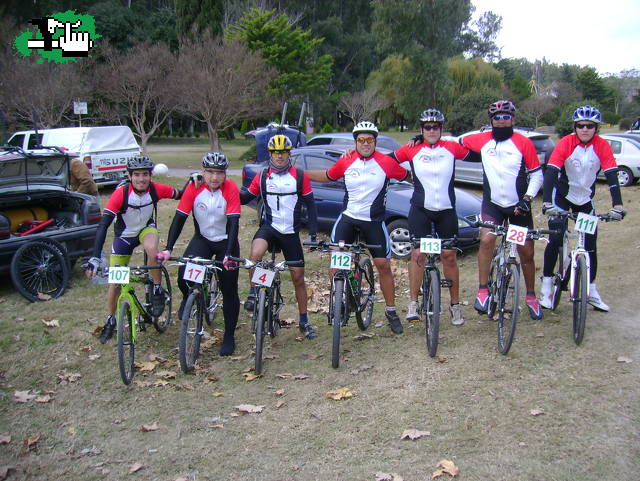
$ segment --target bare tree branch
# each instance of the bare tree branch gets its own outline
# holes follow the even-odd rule
[[[339,107],[345,111],[346,115],[352,119],[354,123],[364,120],[373,119],[375,114],[379,111],[389,106],[389,102],[378,94],[377,90],[369,90],[352,93],[342,98],[340,102]]]

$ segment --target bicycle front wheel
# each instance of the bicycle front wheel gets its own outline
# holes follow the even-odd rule
[[[161,266],[161,288],[165,291],[166,295],[164,311],[160,316],[152,318],[155,329],[160,333],[164,333],[170,324],[171,320],[171,316],[172,300],[171,301],[172,292],[170,278],[167,270],[165,266]]]
[[[370,325],[372,319],[375,297],[375,285],[374,274],[371,260],[367,257],[360,260],[356,272],[356,276],[358,284],[359,294],[359,306],[356,307],[356,319],[358,326],[361,330],[366,330]]]
[[[125,385],[129,385],[134,375],[135,348],[134,333],[135,326],[129,298],[123,297],[120,302],[120,307],[117,320],[117,349],[119,369],[121,377]]]
[[[501,273],[498,280],[498,298],[497,302],[498,320],[498,348],[501,354],[505,355],[508,353],[513,341],[515,333],[517,321],[519,317],[520,279],[519,265],[514,262],[508,262]]]
[[[335,368],[339,367],[340,343],[340,332],[343,320],[343,316],[346,311],[346,306],[344,296],[344,278],[334,279],[331,309],[331,317],[333,329],[332,358],[332,367]]]
[[[582,341],[584,334],[587,310],[588,293],[588,272],[585,255],[578,255],[576,269],[574,274],[573,297],[573,338],[576,345],[579,345]]]
[[[181,368],[184,373],[188,373],[192,371],[199,355],[200,344],[203,331],[203,314],[201,293],[193,291],[189,295],[184,306],[180,329],[179,340],[179,360]]]
[[[255,349],[255,370],[256,374],[261,374],[262,370],[263,351],[265,330],[266,304],[266,290],[262,287],[259,291],[257,302],[257,310],[255,326],[255,340],[256,344]]]
[[[441,288],[439,271],[435,269],[425,269],[423,277],[422,292],[421,313],[425,323],[426,341],[426,347],[428,352],[431,357],[435,357],[438,345],[439,327],[441,304]]]
[[[220,301],[222,296],[218,280],[217,274],[213,272],[210,279],[208,289],[208,300],[205,313],[205,320],[210,327],[212,327],[216,317],[219,309],[222,306]]]

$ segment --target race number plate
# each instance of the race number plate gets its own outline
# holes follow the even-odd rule
[[[345,252],[335,251],[331,253],[330,264],[330,269],[334,269],[351,270],[351,260],[352,256],[351,252]]]
[[[121,267],[110,267],[108,273],[108,283],[119,284],[125,284],[129,283],[130,272],[130,268],[126,266]]]
[[[262,285],[268,287],[270,287],[272,283],[275,276],[275,272],[273,271],[267,270],[257,267],[254,271],[251,281],[256,284]]]
[[[581,212],[580,212],[576,220],[575,225],[577,231],[582,232],[586,234],[594,234],[596,230],[598,222],[598,217]]]
[[[183,279],[192,282],[200,284],[203,282],[204,277],[205,267],[201,265],[194,263],[187,262],[183,276]]]
[[[420,252],[430,254],[441,254],[441,239],[427,238],[420,238]]]
[[[515,243],[519,245],[524,245],[526,241],[527,237],[528,228],[511,224],[510,223],[507,233],[507,240],[511,242]]]

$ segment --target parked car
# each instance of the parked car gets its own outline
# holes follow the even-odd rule
[[[602,134],[601,136],[611,145],[618,167],[618,179],[621,186],[629,186],[637,182],[640,177],[640,140],[637,135],[627,134]],[[604,175],[601,170],[598,176],[604,180]]]
[[[532,130],[520,128],[514,128],[515,131],[531,139],[536,149],[541,165],[545,166],[554,148],[554,143],[548,134],[536,132]],[[478,162],[456,161],[455,176],[455,181],[481,185],[483,182],[483,175],[482,164]],[[463,137],[485,131],[491,127],[484,127],[483,129],[468,132],[456,137],[446,137],[450,140],[458,141]]]
[[[413,185],[408,182],[399,182],[394,180],[390,183],[387,195],[385,220],[391,239],[391,247],[394,258],[409,259],[411,249],[409,240],[408,217],[410,205],[409,201],[413,192]],[[335,182],[311,182],[318,213],[319,227],[329,231],[342,211],[345,192],[344,182],[340,180]],[[456,187],[457,212],[459,217],[461,248],[468,248],[478,243],[478,229],[469,225],[479,220],[481,201],[477,196]],[[345,151],[345,147],[333,146],[307,146],[292,150],[292,162],[298,167],[304,170],[325,170],[332,166]],[[264,164],[245,164],[242,173],[243,186],[248,187],[256,174],[264,168]],[[257,209],[260,218],[263,208],[259,199],[249,204]],[[306,222],[306,211],[303,210],[303,221]],[[379,149],[386,153],[390,152]]]
[[[47,153],[46,149],[42,150],[41,146],[58,147],[65,151],[72,157],[78,157],[87,165],[97,185],[112,185],[117,184],[126,178],[126,165],[129,158],[140,154],[140,148],[128,126],[103,126],[101,127],[75,127],[39,130],[36,135],[36,130],[15,132],[8,141],[9,145],[22,148],[25,152],[34,153]]]
[[[354,139],[352,133],[328,133],[326,134],[319,134],[310,139],[307,143],[308,146],[330,145],[339,147],[346,146],[354,147]],[[394,139],[384,135],[379,135],[377,138],[377,147],[391,151],[395,151],[402,146]]]
[[[0,147],[0,274],[10,273],[14,286],[25,297],[31,301],[44,300],[57,297],[63,293],[68,281],[70,268],[77,259],[91,254],[96,234],[101,217],[100,208],[96,197],[69,191],[69,157],[59,150],[51,149],[35,154],[29,154],[18,148],[4,149]]]

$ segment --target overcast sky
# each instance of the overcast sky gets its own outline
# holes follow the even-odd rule
[[[475,16],[489,10],[503,17],[502,28],[496,42],[501,49],[502,57],[526,58],[531,61],[545,57],[548,61],[559,64],[563,63],[594,66],[600,74],[614,73],[633,68],[640,69],[640,0],[539,0],[528,2],[509,0],[471,0],[476,7]]]

